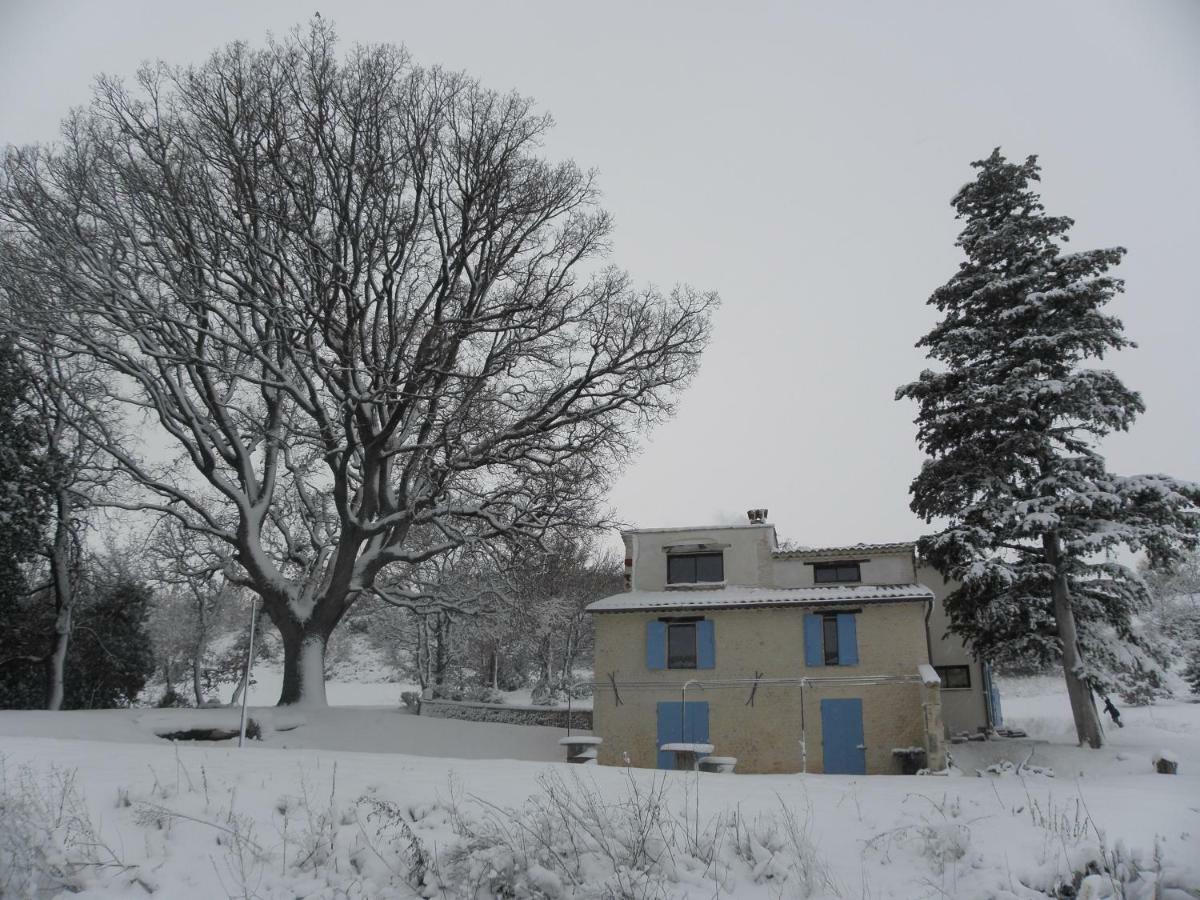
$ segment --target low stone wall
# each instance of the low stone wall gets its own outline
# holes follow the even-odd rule
[[[568,728],[568,709],[558,708],[441,700],[422,700],[420,706],[420,716],[512,724]],[[572,709],[570,715],[570,725],[572,729],[590,731],[592,727],[592,709]]]

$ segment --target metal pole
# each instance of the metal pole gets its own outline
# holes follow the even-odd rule
[[[690,680],[683,683],[681,691],[681,730],[680,741],[685,743],[687,739],[686,728],[686,693]]]
[[[242,697],[238,747],[242,747],[244,743],[246,724],[247,703],[250,686],[250,678],[254,648],[257,597],[252,595],[252,612],[250,626],[249,644],[246,661],[244,677],[245,684]]]
[[[567,705],[567,710],[568,714],[567,719],[567,737],[571,736],[572,704],[573,687],[569,681],[567,687],[568,692]]]
[[[703,690],[703,685],[696,679],[689,679],[683,683],[681,690],[681,741],[685,743],[694,743],[688,740],[688,736],[686,732],[686,694],[689,686],[694,685]],[[698,756],[693,752],[692,757],[694,764],[694,768],[698,769]]]
[[[806,680],[801,680],[800,685],[801,726],[802,773],[807,774],[807,754],[806,733],[805,706],[804,693],[806,684]]]

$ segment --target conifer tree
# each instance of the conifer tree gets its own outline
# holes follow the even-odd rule
[[[48,653],[41,620],[36,616],[36,605],[31,600],[26,571],[42,540],[47,517],[45,448],[41,445],[30,399],[32,379],[22,355],[9,335],[0,335],[0,707],[29,705],[32,697],[39,706],[44,693],[44,668]]]
[[[921,554],[961,586],[945,600],[952,625],[980,657],[996,661],[1061,659],[1079,741],[1099,748],[1103,739],[1092,691],[1112,688],[1115,671],[1145,661],[1130,627],[1131,613],[1147,598],[1145,585],[1135,572],[1115,561],[1109,551],[1122,546],[1164,562],[1197,543],[1199,486],[1161,475],[1120,476],[1109,473],[1096,445],[1106,434],[1127,430],[1144,407],[1141,397],[1110,371],[1093,366],[1108,352],[1134,346],[1125,336],[1121,321],[1103,310],[1124,284],[1110,273],[1126,252],[1122,247],[1063,253],[1072,219],[1047,215],[1031,183],[1041,180],[1036,157],[1010,164],[996,149],[987,160],[972,163],[979,173],[951,201],[965,225],[957,241],[967,257],[953,277],[928,300],[943,318],[919,343],[941,367],[896,391],[918,403],[918,442],[928,457],[911,486],[911,508],[926,521],[947,520],[945,528],[920,540]]]

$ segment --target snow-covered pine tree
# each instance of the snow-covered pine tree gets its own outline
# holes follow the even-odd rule
[[[1131,613],[1145,597],[1145,586],[1136,573],[1113,560],[1109,552],[1120,545],[1164,561],[1197,544],[1199,486],[1161,475],[1125,477],[1109,474],[1096,442],[1111,432],[1127,430],[1144,404],[1114,373],[1088,365],[1109,351],[1131,346],[1120,321],[1102,310],[1124,285],[1109,272],[1126,252],[1121,247],[1064,254],[1071,218],[1047,216],[1032,183],[1040,180],[1036,156],[1020,164],[1008,162],[997,148],[987,160],[972,163],[979,173],[951,201],[965,225],[957,242],[967,256],[956,274],[928,300],[944,317],[917,345],[943,366],[898,389],[897,397],[918,401],[918,443],[929,457],[911,486],[912,509],[926,520],[947,519],[945,528],[920,540],[921,553],[962,586],[945,600],[953,627],[981,657],[993,660],[1061,659],[1079,740],[1099,748],[1103,740],[1091,689],[1109,689],[1114,670],[1141,657],[1130,624]]]

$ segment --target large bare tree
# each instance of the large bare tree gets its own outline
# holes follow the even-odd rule
[[[540,141],[552,122],[523,97],[489,91],[465,75],[417,67],[395,46],[356,47],[339,59],[331,27],[318,20],[261,50],[232,44],[196,68],[146,67],[132,88],[101,78],[90,106],[68,117],[57,145],[8,149],[0,184],[0,284],[64,347],[105,365],[113,397],[154,422],[177,456],[125,450],[96,418],[80,423],[140,486],[123,504],[173,517],[229,546],[239,582],[258,592],[286,648],[282,703],[324,702],[323,654],[331,630],[382,573],[499,536],[536,538],[586,512],[631,451],[641,428],[664,415],[697,366],[716,297],[679,287],[667,296],[633,287],[625,274],[604,266],[611,219],[598,205],[592,173],[541,159]]]

